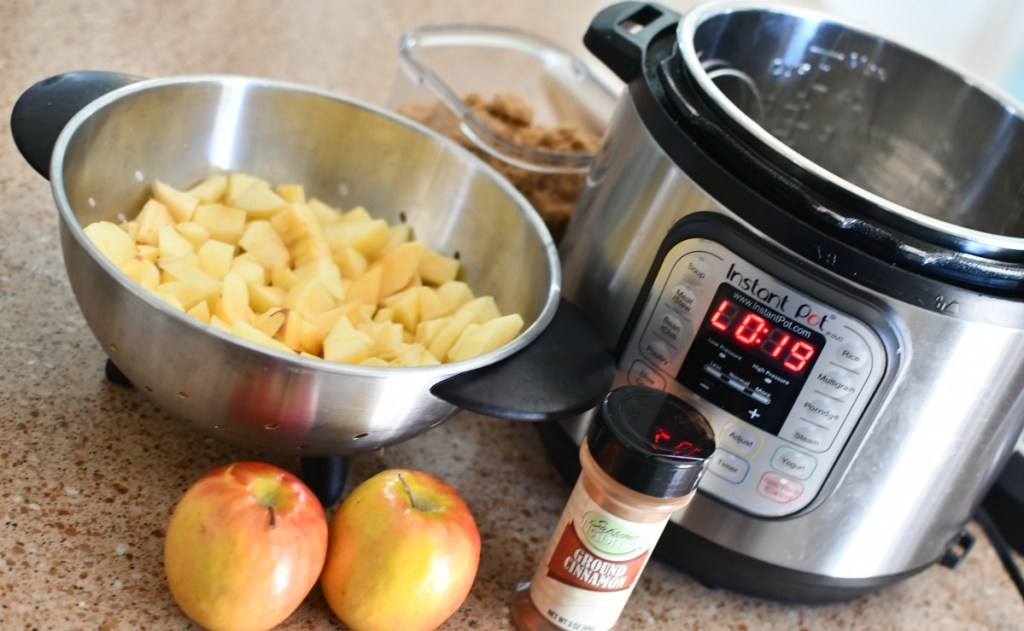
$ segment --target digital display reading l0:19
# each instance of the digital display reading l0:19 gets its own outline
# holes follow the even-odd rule
[[[677,376],[678,382],[715,405],[754,425],[771,433],[778,432],[825,346],[825,336],[758,301],[728,283],[722,283],[718,288],[697,331]]]
[[[767,318],[727,297],[719,297],[713,305],[707,323],[710,328],[727,335],[731,342],[753,351],[763,360],[775,360],[785,369],[794,373],[800,373],[806,369],[817,352],[817,347],[804,339],[798,338],[784,328],[771,324]]]

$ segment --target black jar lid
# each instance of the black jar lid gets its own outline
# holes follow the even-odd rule
[[[596,463],[614,479],[631,489],[652,497],[669,498],[685,496],[695,489],[710,457],[716,448],[713,430],[705,417],[690,404],[666,392],[641,386],[625,386],[612,391],[605,398],[587,436],[588,448]]]

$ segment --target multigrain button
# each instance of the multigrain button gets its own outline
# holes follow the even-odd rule
[[[739,484],[743,482],[747,475],[750,469],[750,463],[746,460],[738,456],[720,448],[715,451],[712,457],[709,466],[709,471],[733,484]]]
[[[773,455],[771,462],[771,466],[777,470],[793,478],[800,480],[806,480],[811,477],[817,465],[817,459],[812,455],[787,447],[779,447]]]
[[[644,362],[637,360],[631,366],[628,375],[628,380],[631,385],[642,385],[658,389],[665,389],[666,379],[649,365]]]
[[[856,382],[853,375],[849,371],[837,369],[819,373],[815,376],[815,389],[829,396],[839,400],[845,400],[857,392]]]
[[[719,444],[733,452],[748,457],[752,457],[756,455],[760,449],[763,441],[762,436],[759,432],[743,425],[736,423],[730,423],[724,427],[719,437]]]

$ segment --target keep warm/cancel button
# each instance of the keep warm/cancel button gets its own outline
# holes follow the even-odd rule
[[[763,474],[758,483],[757,489],[757,493],[761,496],[778,503],[788,503],[798,498],[802,495],[804,488],[801,483],[783,476],[777,473],[769,471]]]

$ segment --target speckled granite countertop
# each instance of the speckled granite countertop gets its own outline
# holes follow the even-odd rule
[[[15,150],[6,121],[18,95],[35,81],[64,71],[87,68],[117,70],[145,76],[225,72],[285,79],[341,92],[366,101],[385,103],[397,73],[396,42],[404,30],[422,23],[483,22],[518,25],[538,32],[582,53],[581,34],[604,2],[451,0],[435,3],[409,3],[398,0],[319,0],[296,3],[239,0],[148,3],[126,1],[7,0],[0,5],[0,189],[0,439],[0,629],[189,629],[173,602],[164,582],[161,558],[163,531],[174,504],[190,483],[212,467],[254,455],[208,439],[166,415],[141,393],[104,380],[104,354],[84,323],[67,283],[48,183],[31,171]],[[483,539],[482,561],[475,589],[445,629],[508,628],[508,600],[516,582],[529,575],[568,495],[532,428],[464,413],[416,440],[353,460],[349,485],[387,466],[417,467],[436,473],[460,490],[477,516]],[[1024,608],[986,539],[979,537],[979,543],[957,571],[936,567],[880,593],[841,604],[813,607],[776,604],[709,590],[657,560],[650,564],[624,614],[622,629],[1024,629]],[[283,628],[339,628],[316,589]],[[294,459],[265,458],[296,471]]]

